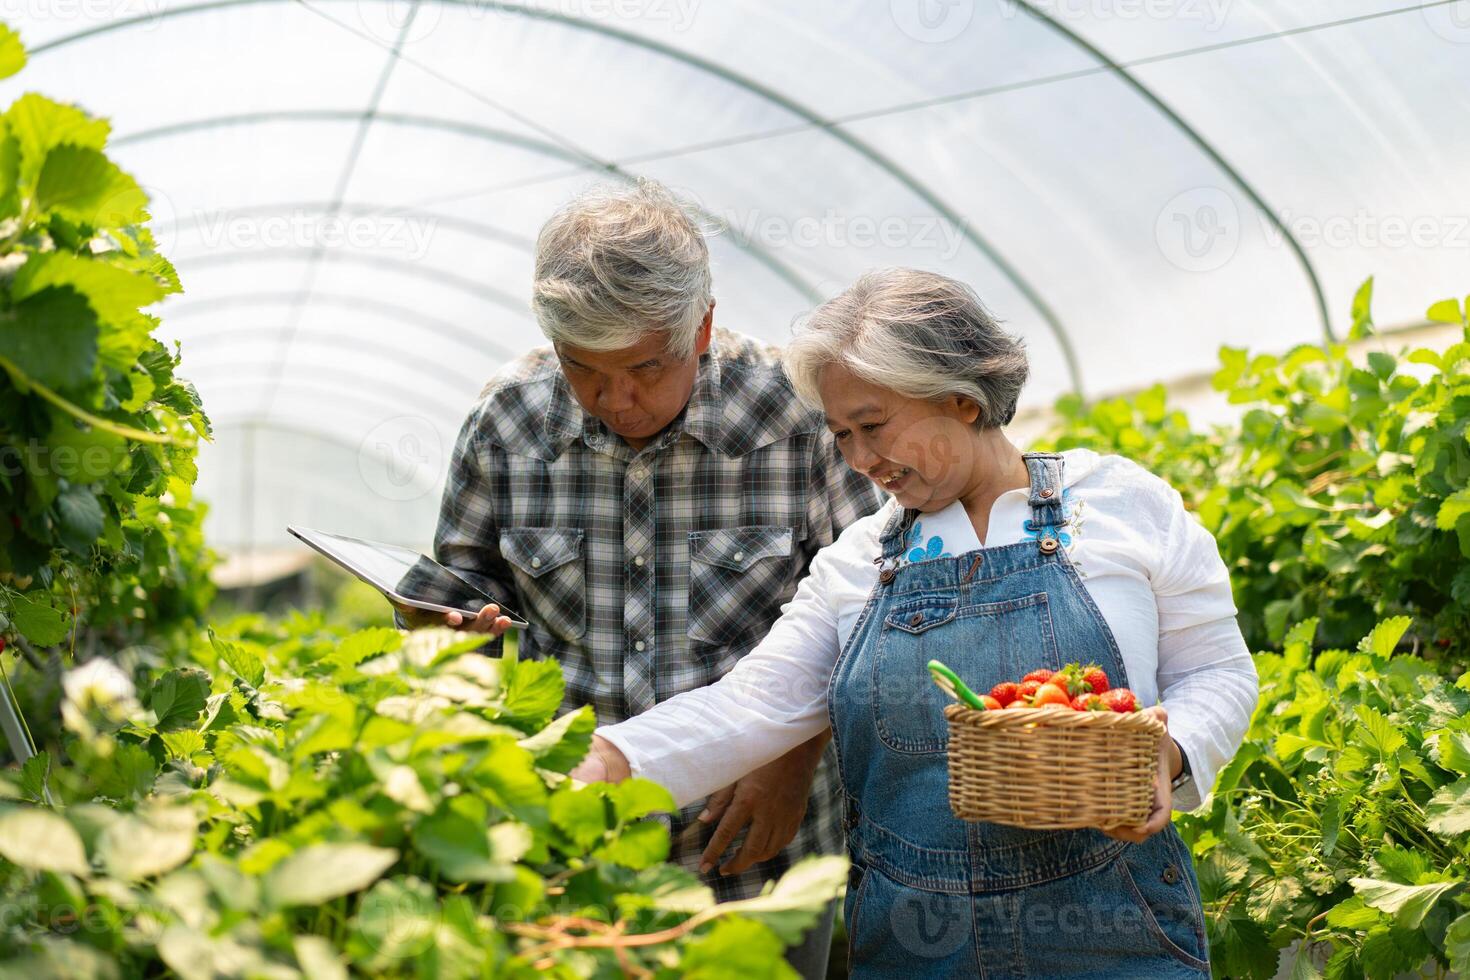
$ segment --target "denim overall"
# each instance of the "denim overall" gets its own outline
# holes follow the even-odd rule
[[[1139,846],[1112,839],[1095,830],[1044,832],[957,819],[948,804],[946,695],[935,686],[925,666],[930,659],[942,659],[977,693],[1041,667],[1056,669],[1071,661],[1101,664],[1116,687],[1129,683],[1117,642],[1058,541],[1062,523],[1062,457],[1052,454],[1026,454],[1034,540],[900,565],[906,534],[916,514],[900,510],[881,535],[880,576],[833,671],[828,702],[845,795],[848,844],[852,865],[845,907],[852,977],[1095,977],[1124,978],[1209,977],[1199,888],[1188,850],[1172,825]],[[1048,770],[1013,774],[1040,795],[1051,792]]]

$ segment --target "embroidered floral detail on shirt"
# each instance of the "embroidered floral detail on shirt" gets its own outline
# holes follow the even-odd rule
[[[949,553],[944,551],[944,543],[941,537],[937,535],[930,536],[925,544],[923,538],[921,521],[916,521],[911,530],[906,543],[906,558],[908,562],[913,563],[932,559],[954,557]]]
[[[1074,546],[1074,536],[1080,533],[1082,502],[1074,502],[1074,496],[1071,488],[1064,488],[1061,502],[1062,524],[1050,530],[1070,556]],[[1029,516],[1023,523],[1022,540],[1035,541],[1040,537],[1040,530],[1033,523]]]

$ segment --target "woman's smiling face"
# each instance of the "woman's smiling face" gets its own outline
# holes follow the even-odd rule
[[[926,512],[942,510],[968,490],[974,475],[977,404],[955,395],[938,402],[911,398],[877,386],[853,374],[841,364],[833,363],[822,369],[818,386],[828,425],[847,464],[894,496],[901,506]]]

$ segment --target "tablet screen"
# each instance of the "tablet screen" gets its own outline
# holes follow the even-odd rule
[[[450,569],[410,549],[318,531],[291,527],[293,533],[371,583],[410,599],[475,613],[484,605],[494,602],[501,606],[500,614],[520,620],[515,613]]]

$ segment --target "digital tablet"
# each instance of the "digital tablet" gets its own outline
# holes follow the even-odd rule
[[[492,603],[500,607],[500,615],[509,618],[513,626],[522,627],[529,625],[501,601],[489,595],[449,568],[419,553],[398,546],[288,525],[287,530],[315,550],[377,589],[392,601],[414,608],[445,613],[455,610],[467,618],[474,618],[482,607]]]

